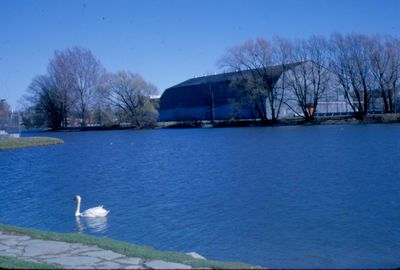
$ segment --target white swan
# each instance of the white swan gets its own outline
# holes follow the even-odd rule
[[[103,208],[103,206],[94,207],[86,210],[85,211],[81,213],[80,210],[81,202],[81,198],[78,194],[77,196],[76,194],[75,199],[77,201],[77,205],[75,213],[76,218],[77,217],[103,217],[107,215],[110,211]]]

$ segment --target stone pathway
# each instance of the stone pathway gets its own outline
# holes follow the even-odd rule
[[[13,234],[0,231],[0,256],[12,256],[22,260],[39,263],[46,263],[72,269],[108,269],[112,268],[125,269],[141,269],[145,268],[149,269],[191,269],[192,267],[188,265],[157,260],[151,260],[147,261],[140,258],[129,257],[109,250],[102,249],[96,246],[92,246],[76,243],[70,243],[54,241],[33,239],[29,236]]]

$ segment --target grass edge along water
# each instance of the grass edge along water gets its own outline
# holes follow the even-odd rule
[[[35,239],[57,241],[61,241],[71,243],[80,243],[88,245],[95,245],[103,249],[109,250],[131,257],[139,257],[148,260],[162,260],[166,261],[186,264],[196,268],[232,269],[248,269],[261,268],[261,267],[238,262],[225,262],[221,261],[196,259],[189,255],[181,253],[168,251],[160,251],[151,247],[138,245],[106,238],[102,238],[76,233],[57,233],[25,228],[0,223],[0,231],[25,235],[27,235]]]
[[[0,151],[3,150],[9,150],[13,149],[29,147],[38,146],[44,146],[58,144],[62,144],[65,142],[62,140],[57,138],[45,137],[21,137],[17,138],[12,137],[8,138],[2,139],[0,141]]]

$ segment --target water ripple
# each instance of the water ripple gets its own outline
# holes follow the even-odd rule
[[[34,134],[59,137],[66,142],[62,145],[0,152],[0,222],[60,232],[82,232],[155,247],[159,249],[186,252],[195,251],[211,259],[247,262],[273,268],[390,268],[398,266],[400,250],[400,172],[398,165],[400,158],[400,125],[372,125],[368,126],[335,126],[164,130],[49,133]],[[83,199],[83,210],[101,204],[112,211],[106,219],[74,219],[75,204],[72,198],[79,193]]]

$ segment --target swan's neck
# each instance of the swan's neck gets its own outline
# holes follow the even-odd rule
[[[75,216],[79,216],[82,214],[80,212],[81,200],[78,199],[77,201],[77,205],[76,209]]]

